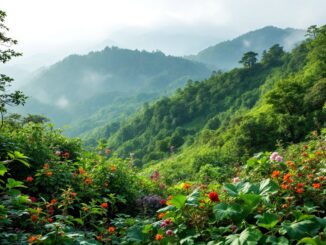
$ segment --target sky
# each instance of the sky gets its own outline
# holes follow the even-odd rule
[[[27,70],[32,70],[55,62],[70,54],[75,53],[83,54],[93,50],[99,50],[107,46],[115,46],[133,49],[160,50],[168,54],[180,56],[194,54],[203,49],[224,40],[231,39],[243,33],[269,25],[273,25],[284,28],[289,27],[304,29],[313,24],[321,25],[326,23],[326,0],[115,0],[0,0],[0,9],[7,12],[6,24],[10,29],[10,35],[19,41],[18,50],[24,52],[24,57],[16,59],[13,64],[22,67]]]

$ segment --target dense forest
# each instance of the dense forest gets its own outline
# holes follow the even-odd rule
[[[124,95],[117,93],[111,94],[108,88],[101,87],[102,95],[89,93],[88,106],[96,106],[99,100],[104,107],[107,102],[121,106],[97,112],[88,123],[98,120],[98,128],[87,135],[89,141],[87,150],[80,138],[68,138],[42,115],[21,115],[9,113],[8,106],[24,105],[28,99],[23,92],[8,89],[14,80],[4,74],[0,74],[0,244],[175,244],[196,245],[311,244],[323,245],[326,241],[325,195],[326,133],[326,25],[318,27],[314,25],[308,29],[306,39],[291,51],[286,51],[280,44],[274,44],[260,55],[254,51],[245,52],[239,61],[243,68],[215,72],[206,80],[194,79],[188,81],[185,87],[172,91],[157,100],[156,93],[162,94],[150,86],[156,81],[166,89],[181,77],[200,71],[204,75],[208,70],[204,65],[155,53],[122,50],[114,48],[90,54],[82,58],[72,56],[45,72],[51,81],[51,71],[59,72],[63,63],[68,62],[70,68],[75,65],[88,67],[87,60],[94,56],[103,55],[103,60],[96,68],[110,64],[105,53],[132,53],[136,59],[149,58],[145,68],[152,79],[134,78],[143,82],[142,86],[120,83],[115,86],[128,86],[139,93]],[[5,21],[6,13],[0,10],[0,40],[2,44],[0,51],[0,61],[3,65],[19,55],[13,48],[17,41],[9,37]],[[73,83],[59,86],[58,79],[50,88],[58,93],[54,98],[67,91],[83,87]],[[136,77],[130,70],[133,66],[126,66],[125,61],[113,69],[117,74]],[[174,73],[167,69],[165,75],[159,74],[162,59],[167,62],[164,67],[170,67]],[[101,121],[109,114],[117,119],[113,123],[106,125]],[[39,89],[47,82],[45,75],[41,80],[36,80],[34,85]],[[67,92],[68,99],[83,101],[82,97],[70,98]],[[126,114],[123,120],[119,116],[120,109]],[[77,133],[90,130],[86,121],[85,128]],[[63,71],[62,76],[76,70]],[[157,58],[158,63],[152,64],[153,57]],[[166,78],[156,80],[156,75]],[[165,83],[168,76],[172,83]],[[136,108],[145,102],[141,109]]]

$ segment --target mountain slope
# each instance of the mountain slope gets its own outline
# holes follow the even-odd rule
[[[177,57],[167,56],[160,52],[150,52],[134,50],[121,49],[113,47],[97,52],[92,52],[86,55],[72,55],[42,71],[23,89],[27,95],[31,97],[24,110],[32,113],[43,114],[49,117],[59,126],[87,118],[95,113],[100,109],[104,107],[110,107],[103,115],[103,120],[114,117],[110,111],[116,107],[122,109],[121,113],[124,113],[121,103],[122,98],[129,100],[132,96],[131,109],[128,104],[128,113],[136,109],[138,105],[157,97],[161,94],[168,93],[181,86],[189,79],[202,79],[208,76],[211,72],[205,65]],[[75,133],[81,131],[80,129],[74,129]]]
[[[122,125],[108,139],[108,145],[122,155],[127,156],[132,152],[135,164],[140,165],[169,157],[177,152],[182,152],[182,158],[177,159],[178,162],[198,164],[224,164],[243,161],[245,157],[258,151],[273,149],[278,140],[287,143],[300,141],[311,130],[319,130],[325,122],[325,112],[323,108],[326,97],[325,68],[323,40],[318,43],[309,39],[290,53],[285,53],[279,45],[275,45],[266,52],[259,63],[250,68],[238,68],[226,73],[216,73],[210,78],[202,82],[191,83],[183,90],[179,90],[174,96],[165,98],[148,107],[144,108]]]
[[[224,70],[228,70],[233,68],[239,66],[238,60],[239,62],[244,52],[253,51],[261,55],[263,51],[275,44],[280,44],[286,50],[290,50],[301,41],[304,40],[305,31],[289,28],[283,29],[271,26],[268,26],[257,30],[249,32],[229,41],[222,42],[216,45],[203,50],[196,55],[185,57],[191,60],[198,61],[209,65],[217,69]]]

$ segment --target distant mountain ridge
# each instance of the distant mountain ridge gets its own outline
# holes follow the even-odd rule
[[[107,47],[101,51],[91,52],[86,55],[71,55],[51,66],[40,71],[33,79],[23,90],[30,98],[22,111],[37,114],[43,114],[51,119],[57,126],[61,126],[85,119],[91,116],[99,110],[105,107],[107,114],[102,114],[102,121],[113,119],[111,113],[117,114],[115,107],[121,110],[121,114],[126,113],[121,106],[121,97],[130,102],[130,105],[125,105],[129,114],[140,104],[158,97],[163,94],[167,94],[182,86],[187,80],[192,79],[196,80],[205,78],[211,74],[211,70],[203,64],[178,57],[168,56],[159,51],[151,52],[135,50],[122,49],[115,47]],[[141,98],[136,96],[142,94]]]
[[[196,55],[186,56],[185,58],[195,61],[201,62],[208,65],[214,69],[227,70],[240,66],[239,62],[244,52],[253,51],[261,55],[263,51],[268,49],[275,44],[279,44],[286,50],[290,50],[296,46],[300,42],[304,40],[305,30],[301,30],[290,28],[283,29],[272,26],[267,26],[260,29],[248,32],[234,39],[218,43],[201,51]]]

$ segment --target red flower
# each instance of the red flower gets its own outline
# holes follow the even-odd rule
[[[302,194],[304,191],[304,189],[302,188],[297,188],[296,192],[299,194]]]
[[[320,185],[321,187],[320,183],[315,183],[317,182],[313,183],[313,188],[316,189],[320,189]]]
[[[35,236],[30,236],[28,240],[27,241],[28,243],[32,243],[37,240],[39,239]]]
[[[117,167],[114,165],[111,166],[111,171],[114,172],[116,171]]]
[[[34,180],[32,176],[28,176],[26,179],[27,182],[33,182],[33,180]]]
[[[299,188],[303,188],[304,187],[304,183],[298,183],[297,186]]]
[[[209,198],[212,202],[219,202],[219,200],[220,202],[219,197],[217,193],[213,191],[214,192],[211,192],[208,194]]]
[[[30,202],[34,202],[33,203],[37,201],[36,197],[30,197],[28,198],[32,201]]]
[[[47,219],[49,223],[53,223],[53,218],[49,218]]]
[[[111,234],[115,232],[115,227],[111,226],[108,228],[108,232]]]
[[[188,183],[183,183],[182,187],[184,188],[182,189],[188,190],[189,189],[191,185]]]
[[[49,171],[45,174],[49,177],[50,177],[54,174],[50,171]]]
[[[32,214],[31,219],[33,222],[37,222],[38,220],[38,216],[37,215],[33,215]]]
[[[278,178],[280,174],[280,171],[278,170],[274,170],[272,174],[272,178]]]
[[[83,175],[84,174],[86,173],[84,169],[81,167],[79,169],[79,173]]]
[[[108,203],[106,202],[105,202],[101,204],[102,209],[103,208],[107,208],[108,207]]]
[[[155,240],[159,241],[163,239],[163,235],[161,234],[156,234],[155,239]]]
[[[166,204],[166,200],[165,199],[161,199],[160,202],[161,205],[165,205]]]
[[[90,178],[86,178],[84,182],[86,183],[84,184],[91,184],[92,183],[92,179]]]
[[[66,159],[68,159],[70,157],[70,153],[69,152],[65,152],[61,155]]]
[[[77,193],[76,192],[72,192],[71,195],[74,199],[77,195]]]
[[[288,189],[288,185],[287,184],[283,184],[282,183],[281,188],[284,190]]]

